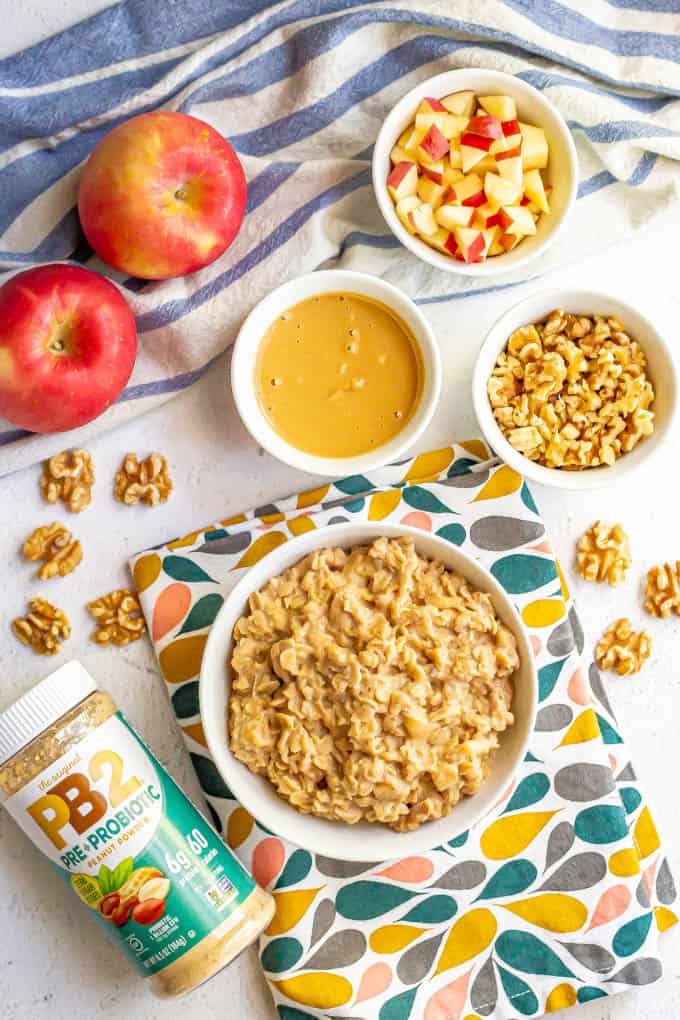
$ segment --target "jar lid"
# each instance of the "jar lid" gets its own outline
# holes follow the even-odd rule
[[[7,761],[98,688],[96,683],[84,667],[74,660],[65,664],[36,684],[0,714],[0,765]]]

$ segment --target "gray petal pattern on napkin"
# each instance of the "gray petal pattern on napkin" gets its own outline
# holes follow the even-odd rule
[[[574,891],[592,888],[607,874],[607,866],[605,858],[601,854],[594,852],[585,852],[576,855],[565,861],[541,886],[541,891]]]
[[[336,911],[334,902],[330,899],[324,899],[318,905],[315,911],[312,927],[310,945],[314,945],[327,933],[334,921],[336,916]]]
[[[480,1016],[488,1016],[494,1012],[498,996],[498,989],[492,956],[490,956],[481,968],[474,981],[470,993],[470,1001],[473,1008]]]
[[[537,715],[535,729],[539,732],[551,732],[560,730],[567,726],[571,721],[573,717],[573,711],[568,705],[558,704],[553,705],[548,705],[540,709]]]
[[[545,870],[547,870],[568,853],[574,843],[575,837],[574,829],[570,822],[565,821],[558,824],[550,835],[548,842],[546,853],[546,857]]]
[[[677,893],[675,884],[668,861],[665,857],[659,869],[656,881],[656,892],[659,902],[664,905],[670,905],[676,900]]]
[[[366,950],[366,939],[364,934],[357,930],[345,930],[333,933],[303,965],[304,969],[313,968],[323,970],[330,970],[349,966],[361,959]]]
[[[397,966],[397,973],[400,980],[407,985],[415,984],[423,979],[429,972],[436,956],[439,946],[444,936],[445,931],[435,936],[418,943],[407,950],[401,958]]]
[[[541,523],[505,516],[490,516],[477,521],[472,526],[470,530],[470,537],[473,543],[479,548],[491,551],[503,551],[515,548],[537,540],[544,534],[544,527]]]
[[[480,861],[471,860],[456,864],[431,884],[430,888],[441,888],[451,890],[465,890],[474,888],[483,882],[487,873],[485,865]]]
[[[600,945],[589,943],[575,943],[561,942],[560,945],[564,948],[583,966],[598,973],[608,973],[614,966],[617,960],[610,952]]]
[[[660,959],[648,957],[631,962],[607,980],[609,984],[618,982],[637,986],[641,986],[652,983],[660,978],[662,974],[662,967]]]
[[[554,784],[555,791],[566,800],[577,802],[586,802],[596,800],[607,795],[615,788],[614,780],[609,766],[592,763],[576,763],[565,767],[555,775]]]

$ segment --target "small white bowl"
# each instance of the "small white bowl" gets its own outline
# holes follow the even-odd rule
[[[672,429],[676,411],[678,382],[673,355],[669,346],[649,320],[633,307],[619,298],[599,292],[557,288],[537,292],[516,304],[493,325],[480,350],[474,369],[472,388],[473,405],[478,422],[489,445],[504,461],[521,474],[538,483],[570,490],[584,490],[598,488],[634,473],[644,461],[656,453]],[[557,307],[578,315],[594,315],[615,316],[621,320],[630,336],[638,341],[647,358],[649,376],[655,388],[655,429],[651,436],[644,439],[629,453],[623,455],[611,466],[602,466],[576,471],[548,468],[528,459],[516,451],[505,438],[495,419],[488,399],[486,386],[499,354],[504,348],[511,334],[522,325],[539,322]]]
[[[557,108],[536,89],[517,77],[502,72],[470,68],[448,71],[421,83],[403,97],[386,118],[375,142],[372,164],[373,186],[380,209],[389,227],[406,248],[422,260],[446,272],[479,277],[485,277],[522,267],[543,253],[559,234],[575,202],[578,185],[578,165],[575,147],[567,125]],[[550,196],[551,213],[540,218],[535,235],[525,238],[511,252],[488,258],[485,262],[467,264],[441,254],[407,231],[400,221],[386,186],[386,180],[391,168],[390,153],[400,135],[414,119],[418,105],[423,98],[430,97],[439,99],[453,92],[472,89],[478,95],[504,94],[514,99],[518,110],[518,119],[541,128],[546,132],[550,150],[547,178],[553,189]]]
[[[240,803],[260,822],[281,837],[324,856],[354,861],[381,861],[423,851],[442,844],[460,834],[489,812],[507,789],[524,756],[533,730],[537,707],[537,677],[533,654],[520,617],[505,591],[485,568],[446,540],[423,531],[402,525],[358,523],[335,525],[308,532],[285,543],[254,565],[232,590],[213,623],[203,656],[200,681],[200,714],[208,746],[219,773]],[[515,724],[500,736],[500,746],[491,759],[491,773],[476,796],[461,799],[447,818],[425,823],[411,833],[398,833],[380,824],[362,823],[350,825],[300,813],[277,795],[267,778],[251,773],[230,751],[227,740],[227,714],[230,685],[230,666],[233,626],[247,608],[248,595],[316,549],[337,546],[350,547],[372,541],[382,535],[389,537],[411,536],[418,553],[437,560],[466,577],[478,589],[490,594],[499,617],[517,638],[521,665],[514,675],[515,693],[513,704]]]
[[[234,346],[231,367],[231,383],[236,407],[245,426],[256,441],[273,456],[294,467],[314,474],[338,477],[365,472],[398,459],[416,442],[431,420],[440,395],[442,374],[439,350],[432,329],[412,300],[394,286],[375,276],[346,270],[329,270],[310,273],[287,282],[269,294],[250,313],[241,327]],[[389,307],[409,327],[421,353],[424,379],[420,400],[412,416],[402,430],[388,442],[356,457],[320,457],[305,452],[291,445],[275,432],[263,413],[256,396],[255,371],[258,348],[269,326],[286,309],[314,295],[339,291],[364,295]]]

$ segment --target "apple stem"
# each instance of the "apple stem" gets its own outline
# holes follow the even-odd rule
[[[186,192],[182,187],[175,192],[175,198],[179,201],[186,200],[187,196]]]

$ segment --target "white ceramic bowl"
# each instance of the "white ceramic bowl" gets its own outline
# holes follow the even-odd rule
[[[427,321],[411,299],[392,285],[375,276],[346,270],[330,270],[316,272],[291,280],[273,291],[256,306],[243,323],[234,346],[231,367],[231,385],[237,409],[244,424],[255,440],[271,454],[289,465],[314,474],[338,477],[367,471],[399,458],[416,442],[431,420],[440,395],[442,374],[439,350],[433,333]],[[410,329],[421,352],[424,376],[422,391],[417,408],[403,429],[390,441],[366,453],[353,457],[322,458],[302,451],[285,441],[269,424],[258,403],[255,384],[255,370],[258,348],[269,326],[282,312],[299,302],[318,294],[340,291],[361,294],[378,301],[392,309]]]
[[[312,851],[335,858],[356,861],[381,861],[427,850],[456,837],[488,812],[503,794],[524,757],[534,725],[537,706],[537,678],[532,651],[520,617],[504,590],[481,565],[443,538],[402,525],[359,523],[332,526],[308,532],[282,545],[254,565],[228,595],[212,627],[203,655],[200,683],[200,709],[203,728],[216,768],[235,796],[254,817],[278,835]],[[278,795],[267,779],[252,773],[230,753],[227,742],[227,718],[233,626],[247,608],[248,595],[316,549],[338,545],[348,547],[372,541],[381,535],[392,537],[411,535],[419,553],[434,558],[464,575],[475,587],[488,592],[502,621],[512,630],[518,642],[521,665],[515,676],[514,725],[501,736],[501,745],[492,757],[490,775],[476,796],[462,799],[447,818],[425,823],[413,833],[397,833],[382,825],[366,823],[351,825],[299,813]]]
[[[470,68],[454,70],[438,75],[420,84],[404,96],[386,118],[375,142],[372,165],[373,186],[380,209],[389,227],[406,248],[422,260],[447,272],[479,277],[485,277],[522,267],[545,251],[558,235],[575,201],[578,184],[578,166],[575,148],[569,129],[559,111],[537,90],[519,78],[502,72]],[[524,238],[514,250],[479,263],[466,264],[436,251],[408,232],[400,222],[385,183],[391,168],[390,152],[400,135],[413,120],[420,101],[426,97],[439,98],[460,90],[472,90],[479,95],[504,94],[514,99],[518,110],[518,119],[541,128],[545,131],[550,149],[550,158],[546,176],[553,188],[550,198],[551,214],[541,217],[535,236]]]
[[[644,460],[655,454],[669,434],[674,422],[677,403],[678,378],[671,349],[649,320],[629,304],[614,296],[592,291],[556,288],[537,292],[516,304],[493,325],[481,348],[474,369],[472,391],[475,414],[487,442],[504,461],[524,476],[542,484],[573,490],[598,488],[634,473]],[[514,330],[522,325],[540,321],[555,308],[562,308],[574,314],[616,316],[622,321],[630,335],[639,342],[648,359],[648,374],[655,388],[655,428],[653,433],[612,465],[576,471],[567,471],[541,466],[516,451],[505,438],[495,419],[487,396],[486,385],[498,357]]]

